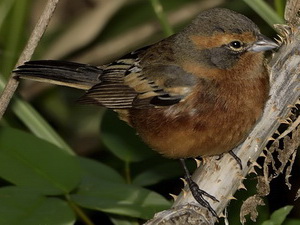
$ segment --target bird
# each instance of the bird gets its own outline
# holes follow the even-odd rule
[[[214,156],[229,152],[233,154],[231,150],[243,142],[262,114],[264,106],[269,96],[269,76],[264,52],[278,48],[278,44],[261,33],[257,25],[244,15],[225,8],[213,8],[201,12],[193,21],[179,32],[153,44],[129,53],[117,60],[106,65],[96,66],[73,62],[54,60],[43,60],[29,61],[14,70],[15,78],[28,79],[82,89],[86,92],[78,101],[82,103],[98,105],[116,111],[120,118],[136,130],[141,139],[153,149],[168,158],[179,159],[183,166],[188,184],[195,199],[217,217],[217,214],[204,197],[218,200],[201,189],[192,179],[185,165],[185,159],[196,157]]]

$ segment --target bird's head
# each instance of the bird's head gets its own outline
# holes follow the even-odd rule
[[[246,57],[250,55],[262,55],[262,52],[279,47],[277,43],[261,34],[261,33],[257,25],[244,15],[235,12],[228,9],[220,8],[215,8],[204,11],[195,18],[189,26],[188,26],[181,32],[175,38],[177,45],[181,52],[184,52],[183,57],[188,55],[194,59],[210,68],[229,69],[234,66],[241,57]]]

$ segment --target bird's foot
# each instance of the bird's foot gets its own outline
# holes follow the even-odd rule
[[[230,149],[229,153],[236,161],[238,165],[239,165],[241,170],[243,169],[242,162],[240,158],[231,150]]]
[[[209,194],[205,191],[200,189],[198,185],[189,177],[186,176],[186,180],[189,186],[191,192],[194,198],[199,204],[207,209],[211,214],[217,218],[218,218],[218,216],[216,212],[211,206],[207,200],[205,200],[203,196],[205,196],[213,200],[218,202],[218,200],[213,196]]]
[[[208,201],[204,199],[204,195],[205,196],[213,200],[214,201],[218,201],[215,197],[209,194],[205,191],[200,189],[198,185],[193,181],[185,163],[185,161],[184,159],[180,159],[180,160],[185,172],[185,179],[194,198],[199,204],[207,209],[211,214],[217,218],[218,218],[218,216],[216,212],[211,206]]]

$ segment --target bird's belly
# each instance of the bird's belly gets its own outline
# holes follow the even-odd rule
[[[252,111],[246,110],[227,113],[212,111],[208,112],[208,113],[190,116],[189,114],[184,114],[173,118],[169,115],[166,115],[165,111],[157,109],[150,109],[148,110],[135,110],[132,122],[142,139],[151,147],[163,155],[170,158],[184,158],[201,156],[216,155],[229,151],[239,144],[247,135],[260,115],[261,110]]]
[[[266,101],[268,97],[268,79],[267,76],[262,79],[228,83],[221,82],[210,93],[216,93],[211,97],[199,87],[199,92],[195,92],[187,97],[182,102],[168,107],[141,109],[131,109],[129,112],[129,122],[133,126],[144,141],[146,143],[155,150],[167,157],[172,158],[184,158],[201,156],[218,155],[229,151],[238,145],[245,139],[252,128],[261,115]]]

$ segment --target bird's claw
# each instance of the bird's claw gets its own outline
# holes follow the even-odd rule
[[[194,198],[199,204],[207,209],[211,214],[217,218],[218,218],[218,216],[216,212],[211,206],[208,201],[203,198],[203,196],[205,196],[215,201],[219,202],[215,197],[209,194],[203,190],[201,190],[197,184],[189,177],[186,177],[186,179],[188,183],[189,187]]]

